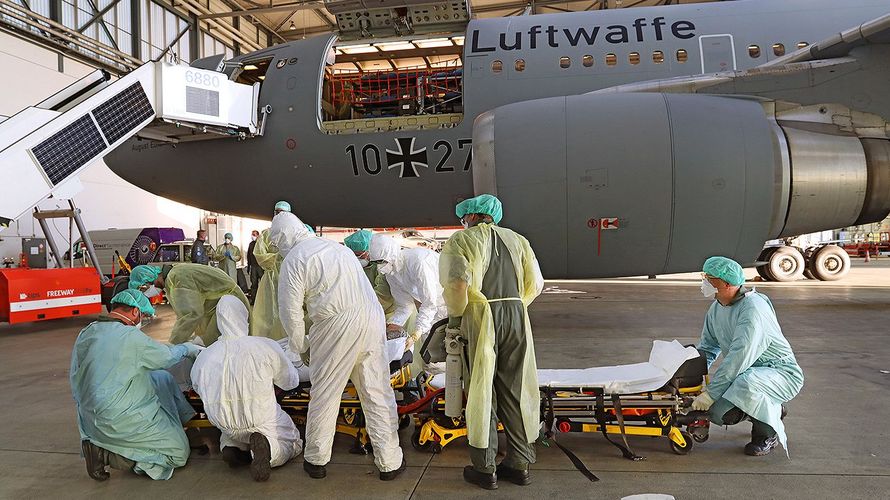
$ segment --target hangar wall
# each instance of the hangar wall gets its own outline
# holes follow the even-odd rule
[[[150,226],[171,226],[184,228],[187,236],[194,236],[201,216],[200,210],[152,194],[124,181],[111,171],[102,161],[98,161],[79,175],[84,190],[74,197],[74,201],[83,212],[82,216],[88,230]],[[10,116],[25,107],[40,101],[91,71],[90,67],[8,34],[0,32],[0,65],[7,77],[0,79],[0,115]],[[43,237],[39,224],[29,215],[25,215],[0,233],[0,259],[11,257],[18,261],[22,237]],[[60,247],[67,248],[68,228],[63,219],[55,221],[55,227],[59,230],[55,237]],[[68,207],[66,201],[46,200],[40,204],[40,208]],[[15,179],[0,179],[1,183],[14,183]],[[79,238],[75,228],[75,239]]]

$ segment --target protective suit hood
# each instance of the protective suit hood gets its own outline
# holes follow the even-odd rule
[[[291,213],[287,212],[281,212],[273,218],[270,233],[270,242],[278,248],[280,255],[285,256],[300,242],[313,236],[308,230],[305,225],[298,217]]]
[[[382,235],[372,235],[369,251],[369,256],[371,261],[386,261],[392,264],[394,268],[398,269],[401,253],[401,247],[397,241],[390,236]]]
[[[231,295],[224,295],[218,302],[216,310],[217,324],[220,331],[222,340],[229,340],[247,336],[249,327],[248,322],[249,313],[245,305],[237,298]]]

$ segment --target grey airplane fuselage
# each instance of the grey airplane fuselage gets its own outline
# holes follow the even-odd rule
[[[455,225],[454,203],[474,194],[471,167],[471,142],[474,119],[481,113],[506,104],[547,97],[579,94],[627,83],[735,69],[744,70],[774,59],[773,44],[781,44],[788,53],[797,49],[799,42],[813,43],[890,11],[889,0],[860,0],[841,2],[822,0],[749,0],[474,20],[468,25],[463,52],[463,119],[457,126],[442,129],[333,134],[322,132],[320,104],[326,55],[337,37],[323,36],[287,43],[235,58],[241,62],[273,57],[260,92],[259,105],[272,107],[263,136],[244,140],[224,139],[169,145],[132,139],[106,158],[111,169],[125,179],[156,194],[202,208],[232,214],[268,219],[275,200],[290,200],[297,214],[311,224],[353,227]],[[731,42],[732,52],[710,52],[714,37]],[[620,130],[623,116],[590,117],[608,121]],[[751,57],[748,46],[758,46],[759,57]],[[500,61],[501,71],[493,71],[493,61]],[[886,110],[871,110],[887,118]],[[646,137],[639,137],[640,147],[645,147]]]

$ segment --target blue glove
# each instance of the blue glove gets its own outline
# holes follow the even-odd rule
[[[186,355],[185,356],[194,360],[203,348],[193,343],[189,342],[186,342],[182,344],[179,344],[187,349]]]
[[[231,257],[231,252],[229,251],[227,251],[224,253],[225,257],[231,258],[232,256]]]

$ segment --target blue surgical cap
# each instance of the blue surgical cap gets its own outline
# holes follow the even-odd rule
[[[462,218],[468,214],[485,214],[491,216],[495,224],[499,223],[503,214],[502,205],[498,198],[489,194],[484,194],[463,201],[457,204],[455,211],[458,218]]]
[[[354,252],[368,252],[370,248],[370,244],[372,236],[372,232],[368,230],[360,230],[348,236],[344,239],[344,244]]]
[[[703,266],[703,273],[720,279],[731,285],[736,286],[742,285],[745,281],[745,279],[741,265],[731,259],[720,256],[712,256],[706,260]]]
[[[131,270],[128,288],[132,290],[138,289],[142,285],[153,283],[161,274],[161,268],[155,266],[145,265],[139,265]]]
[[[281,210],[289,212],[291,212],[291,205],[286,201],[279,201],[275,204],[274,209],[277,210]]]
[[[148,299],[140,292],[136,290],[128,289],[120,292],[111,299],[111,304],[122,304],[133,307],[138,307],[143,314],[155,316],[155,310],[151,305]]]

